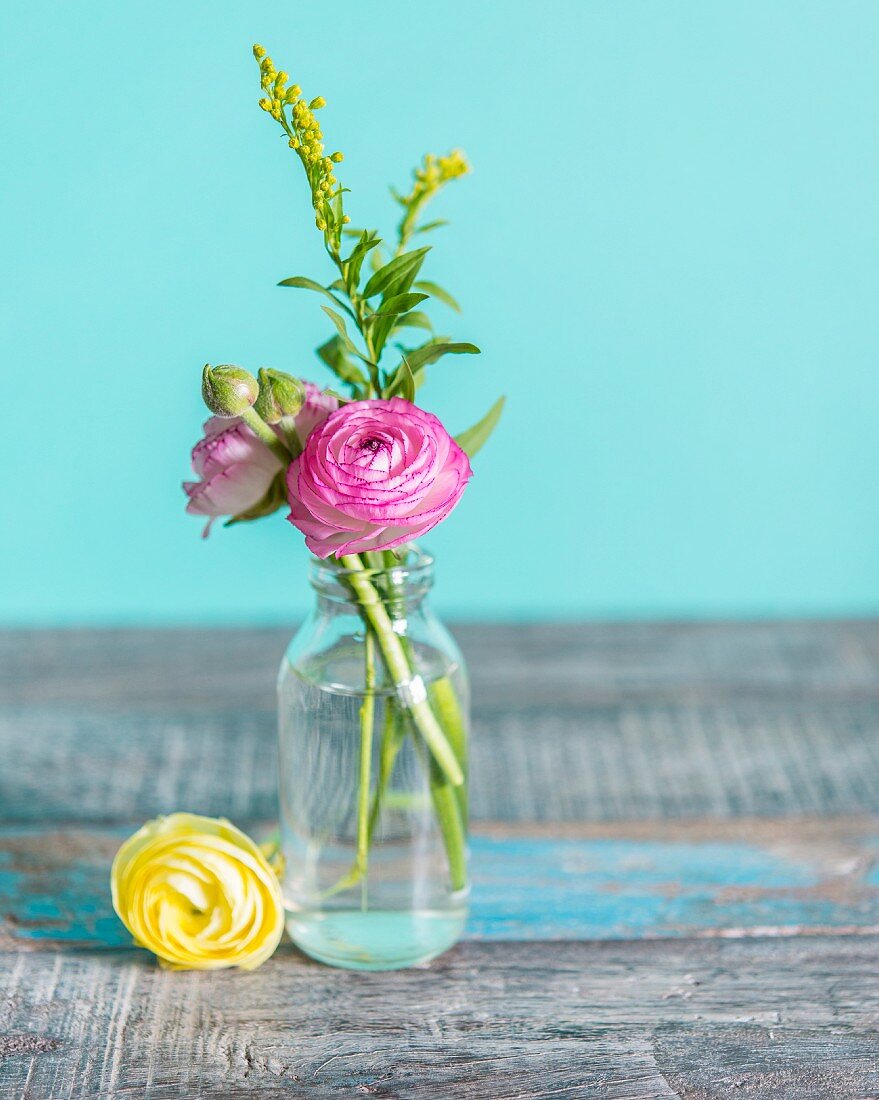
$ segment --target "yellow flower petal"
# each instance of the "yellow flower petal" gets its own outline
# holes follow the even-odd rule
[[[150,821],[119,847],[111,871],[113,907],[138,944],[155,953],[164,967],[175,969],[216,969],[236,966],[253,970],[272,955],[283,933],[284,913],[279,881],[257,844],[229,822],[181,812]]]

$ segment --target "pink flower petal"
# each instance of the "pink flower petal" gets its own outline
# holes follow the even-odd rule
[[[287,481],[291,523],[304,533],[308,547],[318,556],[387,549],[418,537],[444,519],[458,502],[472,473],[467,457],[434,416],[401,399],[357,401],[337,409],[310,433],[302,455],[288,468]]]

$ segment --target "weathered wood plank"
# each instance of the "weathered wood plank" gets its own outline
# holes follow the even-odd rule
[[[879,620],[749,623],[585,623],[457,624],[453,630],[469,662],[476,695],[525,702],[612,702],[621,698],[679,700],[684,693],[691,699],[723,700],[737,697],[788,698],[795,690],[812,698],[876,698],[879,687]],[[61,703],[66,706],[184,709],[191,704],[216,710],[257,706],[273,693],[276,668],[294,628],[154,628],[59,630],[0,629],[0,700],[8,704]]]
[[[472,806],[474,819],[560,821],[879,812],[879,704],[743,703],[703,709],[682,705],[571,709],[474,707]],[[15,822],[127,820],[182,809],[234,818],[267,818],[276,812],[276,728],[274,712],[172,713],[161,715],[94,713],[31,708],[0,711],[0,821]]]
[[[474,680],[473,809],[476,820],[564,821],[879,812],[879,624],[798,624],[461,627],[459,631]],[[0,632],[0,820],[15,822],[130,820],[182,808],[241,819],[268,818],[275,813],[275,729],[273,681],[286,632],[274,631],[135,631]]]
[[[14,1100],[221,1098],[366,1095],[401,1098],[582,1096],[635,1100],[755,1096],[763,1100],[855,1100],[879,1093],[876,1024],[879,1009],[878,938],[843,939],[501,944],[463,944],[426,969],[383,974],[358,974],[316,966],[285,949],[257,973],[169,974],[130,954],[0,954],[0,1097]]]
[[[107,950],[126,938],[109,907],[105,876],[115,845],[130,827],[157,812],[184,808],[233,817],[245,825],[275,816],[273,678],[287,631],[119,631],[0,632],[0,873],[0,929],[0,1080],[0,1098],[208,1098],[311,1096],[659,1097],[861,1098],[879,1095],[879,982],[876,967],[877,832],[871,820],[850,815],[879,812],[879,623],[463,627],[458,633],[471,664],[476,699],[473,798],[478,832],[472,940],[426,969],[386,975],[351,974],[314,966],[287,946],[257,974],[164,974],[137,950]],[[598,942],[565,941],[583,935],[629,937]],[[509,942],[554,935],[559,942]]]
[[[807,935],[819,932],[879,933],[879,881],[875,867],[879,848],[879,820],[815,819],[795,821],[696,822],[664,828],[660,825],[568,827],[560,837],[558,826],[547,826],[542,836],[531,826],[522,826],[512,835],[507,825],[473,837],[474,892],[468,935],[474,939],[541,940],[700,936]]]
[[[474,889],[468,938],[506,941],[700,936],[811,935],[829,931],[857,935],[879,931],[879,873],[874,869],[879,848],[879,820],[831,820],[702,822],[685,825],[568,827],[559,837],[557,827],[510,830],[508,826],[481,827],[472,838]],[[0,828],[0,946],[33,950],[125,947],[130,938],[111,910],[107,872],[115,849],[131,828],[79,828],[60,831],[21,827]]]

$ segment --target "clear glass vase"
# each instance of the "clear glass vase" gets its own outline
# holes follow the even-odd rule
[[[413,551],[346,556],[338,563],[312,562],[310,579],[317,596],[314,609],[289,645],[279,673],[280,798],[284,893],[290,937],[307,954],[331,965],[372,970],[399,968],[430,960],[451,946],[461,935],[467,914],[467,755],[469,692],[464,662],[454,641],[429,608],[427,597],[433,578],[433,558]]]

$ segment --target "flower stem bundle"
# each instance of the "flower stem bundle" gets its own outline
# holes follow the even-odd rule
[[[364,694],[359,711],[360,746],[354,866],[330,891],[344,891],[359,883],[365,905],[370,851],[401,745],[411,737],[428,781],[436,820],[442,834],[452,889],[461,891],[466,883],[466,727],[454,685],[447,677],[429,678],[407,627],[404,592],[395,570],[418,538],[446,518],[459,501],[472,474],[470,462],[496,426],[502,410],[503,397],[475,424],[453,437],[436,417],[415,403],[430,366],[450,355],[477,355],[477,346],[436,333],[431,313],[435,303],[458,312],[455,297],[422,274],[430,249],[423,238],[446,223],[422,221],[425,209],[447,184],[471,171],[462,151],[423,157],[407,190],[391,192],[401,211],[393,237],[385,242],[373,228],[354,228],[346,208],[349,192],[336,178],[343,152],[328,152],[320,116],[327,104],[322,95],[309,98],[259,45],[252,51],[259,67],[260,107],[274,122],[303,173],[312,215],[334,274],[328,281],[295,274],[278,285],[318,294],[332,331],[315,353],[336,380],[328,391],[277,369],[261,368],[256,375],[237,366],[205,366],[202,392],[212,416],[191,457],[197,480],[185,484],[190,512],[207,517],[206,535],[218,517],[233,525],[265,516],[287,506],[289,519],[316,557],[334,562],[363,623]],[[380,684],[390,685],[392,693],[378,724],[374,702]]]

